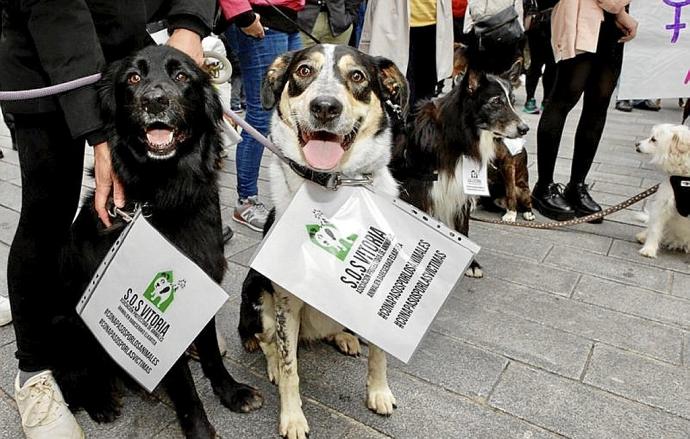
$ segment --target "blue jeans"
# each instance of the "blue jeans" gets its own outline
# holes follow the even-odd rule
[[[271,111],[266,111],[262,108],[260,96],[262,80],[268,68],[275,58],[283,53],[301,48],[301,40],[298,32],[290,34],[270,29],[265,30],[265,37],[260,40],[247,36],[235,26],[231,26],[226,33],[229,42],[238,55],[242,71],[242,78],[247,106],[245,120],[263,134],[268,135],[270,125]],[[237,147],[236,156],[237,180],[237,188],[239,199],[257,195],[258,191],[257,183],[263,150],[263,146],[247,133],[243,132],[241,141]]]

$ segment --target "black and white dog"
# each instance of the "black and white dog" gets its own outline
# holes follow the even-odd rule
[[[494,157],[495,138],[516,138],[525,135],[529,129],[514,109],[512,90],[510,79],[469,70],[457,86],[444,96],[420,103],[408,122],[409,128],[404,136],[397,136],[391,168],[394,176],[401,185],[401,199],[423,210],[458,232],[467,235],[470,211],[475,203],[474,197],[466,196],[463,186],[463,157],[468,157],[486,166]],[[479,263],[474,261],[465,274],[471,277],[483,277]],[[518,74],[511,69],[505,76]]]
[[[388,168],[392,146],[392,107],[403,108],[407,105],[408,86],[404,77],[390,60],[367,55],[347,46],[319,45],[311,48],[285,54],[277,58],[269,68],[262,88],[262,101],[265,108],[275,108],[271,129],[273,140],[287,158],[306,170],[320,172],[338,172],[347,177],[355,178],[369,175],[377,191],[392,196],[398,196],[398,186]],[[279,385],[281,408],[279,433],[290,438],[304,438],[310,430],[302,409],[297,371],[297,347],[300,340],[327,340],[336,344],[343,352],[354,355],[361,353],[358,338],[343,331],[343,326],[309,306],[293,295],[254,271],[250,271],[243,286],[239,329],[245,348],[252,350],[260,346],[266,357],[269,380]],[[390,415],[395,405],[395,399],[387,383],[386,355],[379,347],[369,345],[367,389],[367,406],[378,414]],[[267,227],[267,231],[275,215],[280,216],[285,210],[304,179],[285,163],[275,157],[270,167],[270,188],[275,209]]]

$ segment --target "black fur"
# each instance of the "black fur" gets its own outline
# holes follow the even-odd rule
[[[114,170],[123,184],[128,203],[149,203],[151,215],[148,219],[163,235],[187,255],[218,283],[222,280],[226,266],[223,250],[220,210],[214,162],[221,143],[219,126],[222,116],[222,107],[207,75],[187,56],[173,48],[160,46],[148,48],[110,67],[99,86],[104,118],[109,124],[109,142]],[[123,375],[75,315],[74,307],[99,264],[122,230],[123,223],[119,221],[106,230],[95,213],[93,197],[89,196],[71,230],[70,244],[63,251],[64,307],[61,311],[62,354],[55,368],[56,377],[71,408],[84,407],[95,421],[111,421],[119,414],[116,381]],[[225,369],[218,348],[214,318],[195,340],[204,372],[224,405],[234,411],[249,411],[262,405],[261,397],[255,389],[236,382]],[[183,356],[165,377],[163,383],[173,402],[186,437],[210,438],[215,435],[196,391],[186,360]],[[150,157],[146,139],[146,129],[163,124],[175,129],[175,154],[172,158],[158,159]],[[151,112],[146,98],[163,92],[166,102]]]

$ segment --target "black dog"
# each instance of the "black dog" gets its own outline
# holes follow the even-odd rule
[[[390,166],[394,176],[401,184],[401,198],[438,219],[449,227],[463,234],[468,235],[470,209],[475,201],[473,197],[464,194],[462,174],[463,156],[488,165],[495,155],[494,142],[496,138],[518,138],[527,133],[528,128],[514,109],[511,83],[508,79],[469,69],[459,84],[447,94],[436,99],[424,101],[419,104],[410,118],[405,135],[396,137],[396,142]],[[477,277],[484,276],[476,259],[466,272],[466,276]],[[508,76],[520,74],[517,69],[509,71]]]
[[[179,248],[218,283],[222,280],[225,269],[219,200],[214,164],[220,144],[219,125],[222,115],[222,108],[207,75],[188,56],[173,48],[161,46],[148,48],[112,66],[103,78],[99,90],[104,118],[110,124],[109,142],[114,170],[122,182],[129,202],[147,206],[150,221],[160,233]],[[83,407],[97,422],[112,421],[119,413],[116,384],[123,374],[80,322],[74,311],[74,307],[101,261],[124,227],[122,220],[115,219],[112,227],[105,229],[95,213],[93,197],[89,197],[72,227],[70,241],[63,254],[64,307],[59,328],[60,363],[55,366],[55,375],[71,408]],[[254,388],[235,382],[224,367],[217,343],[215,319],[212,319],[195,340],[203,370],[223,404],[233,411],[247,412],[262,406],[262,397]],[[195,388],[186,359],[182,357],[162,381],[173,402],[186,437],[203,438],[215,436]]]

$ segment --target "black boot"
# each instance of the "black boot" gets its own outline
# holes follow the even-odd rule
[[[588,191],[588,185],[584,183],[569,183],[564,190],[564,197],[574,210],[577,217],[580,217],[601,212],[602,209],[600,205],[593,200]],[[603,222],[603,218],[595,220],[589,222],[591,223],[599,223]]]
[[[537,183],[533,189],[532,196],[533,207],[543,215],[553,220],[562,221],[573,219],[575,216],[575,212],[564,198],[562,192],[561,185],[551,182],[544,186]]]

